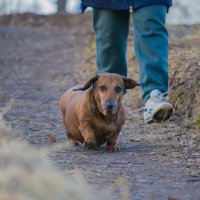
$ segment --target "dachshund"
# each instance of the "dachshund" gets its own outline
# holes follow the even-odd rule
[[[68,90],[61,96],[59,105],[63,116],[63,120],[65,127],[69,146],[76,146],[82,143],[86,148],[91,149],[95,149],[99,146],[106,143],[107,145],[107,150],[111,152],[119,151],[117,144],[117,139],[121,129],[125,122],[125,114],[124,109],[122,103],[122,98],[125,94],[127,89],[132,89],[137,86],[141,86],[136,81],[114,73],[103,73],[93,77],[87,82],[83,85],[78,85],[73,87]]]

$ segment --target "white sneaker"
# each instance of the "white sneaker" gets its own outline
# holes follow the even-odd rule
[[[154,121],[162,121],[168,119],[171,115],[173,111],[173,106],[168,102],[167,101],[164,96],[165,93],[161,93],[159,90],[155,89],[156,90],[152,90],[150,94],[150,98],[147,101],[145,105],[145,107],[143,113],[144,118],[144,122],[147,123]]]

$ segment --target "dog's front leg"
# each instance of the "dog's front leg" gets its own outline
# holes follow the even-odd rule
[[[118,152],[119,151],[119,147],[117,145],[117,140],[118,134],[114,134],[112,137],[107,140],[107,150],[110,152]]]
[[[89,122],[85,121],[81,123],[80,122],[80,126],[79,128],[84,139],[84,146],[88,148],[89,149],[96,149],[97,147],[97,145],[95,135],[91,126]]]

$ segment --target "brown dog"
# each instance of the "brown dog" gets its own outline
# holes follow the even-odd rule
[[[80,142],[84,144],[84,146],[90,149],[96,149],[97,146],[107,143],[108,150],[113,152],[119,150],[116,144],[117,138],[121,129],[125,122],[125,115],[123,107],[121,103],[122,98],[126,92],[126,89],[130,89],[140,85],[133,80],[117,74],[103,73],[92,78],[84,85],[79,85],[74,87],[70,89],[64,93],[60,100],[60,108],[63,115],[63,119],[65,127],[67,132],[68,140],[68,144],[75,146]]]

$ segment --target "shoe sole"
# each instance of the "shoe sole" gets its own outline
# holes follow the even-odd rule
[[[160,105],[156,108],[154,109],[154,113],[152,113],[152,117],[147,119],[146,118],[144,122],[147,123],[149,123],[155,121],[162,121],[166,120],[170,118],[173,112],[173,108],[171,104],[164,102],[164,103]]]
[[[153,120],[159,121],[163,121],[169,119],[171,116],[173,111],[173,107],[168,103],[164,103],[164,104],[159,106],[159,107],[155,109],[155,111],[153,115]]]

